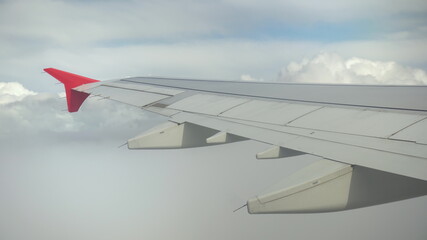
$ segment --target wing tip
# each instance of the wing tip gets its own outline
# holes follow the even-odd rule
[[[88,93],[80,92],[72,89],[79,86],[90,83],[99,82],[99,80],[97,80],[78,75],[53,68],[44,68],[43,70],[59,81],[64,84],[66,95],[68,110],[70,112],[77,112],[84,101],[89,95]]]

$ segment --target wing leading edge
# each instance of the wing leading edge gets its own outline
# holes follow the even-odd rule
[[[271,148],[257,154],[257,159],[283,158],[306,154],[318,156],[320,160],[290,176],[265,193],[248,200],[247,205],[249,213],[297,213],[338,211],[369,206],[426,195],[427,189],[427,86],[384,86],[256,83],[157,78],[129,78],[102,82],[48,67],[45,71],[65,84],[69,112],[76,112],[88,95],[95,95],[128,104],[169,117],[169,121],[127,141],[128,149],[157,149],[188,148],[230,143],[249,139],[270,144]]]

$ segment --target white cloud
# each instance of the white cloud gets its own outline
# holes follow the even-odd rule
[[[36,138],[41,142],[46,141],[101,141],[110,140],[117,141],[124,140],[137,134],[144,129],[144,125],[149,125],[160,120],[155,117],[151,120],[147,120],[147,114],[137,108],[111,101],[100,100],[96,98],[89,98],[81,108],[80,112],[71,114],[66,111],[66,99],[58,97],[58,94],[42,93],[34,93],[24,88],[21,84],[7,83],[0,82],[0,100],[9,101],[0,105],[0,138],[11,140],[24,141]]]
[[[374,61],[362,58],[353,57],[348,59],[343,59],[340,55],[329,53],[322,53],[312,58],[306,58],[299,62],[292,62],[282,69],[279,75],[279,81],[296,82],[327,83],[378,84],[427,84],[427,76],[426,72],[420,69],[406,67],[392,61],[385,62],[383,61]]]
[[[40,75],[41,69],[48,67],[54,67],[97,79],[104,80],[127,76],[142,76],[146,75],[211,79],[227,79],[234,80],[239,79],[243,73],[270,81],[277,78],[277,71],[285,64],[323,51],[334,52],[345,58],[350,58],[354,56],[382,61],[394,60],[402,64],[410,66],[427,67],[426,63],[427,49],[423,41],[412,41],[386,42],[370,41],[327,44],[299,41],[265,41],[261,42],[241,39],[224,40],[210,40],[170,44],[157,43],[109,48],[96,47],[77,49],[58,48],[54,47],[39,54],[30,54],[23,56],[8,56],[0,59],[0,78],[20,82],[32,90],[57,92],[63,89],[61,85],[53,85],[56,81],[46,74]]]
[[[14,102],[19,101],[26,97],[26,96],[35,95],[36,93],[25,88],[24,88],[22,84],[15,82],[0,82],[0,105]]]
[[[261,78],[262,79],[259,79],[255,78],[248,74],[243,74],[242,76],[241,74],[240,80],[242,81],[257,82],[262,82],[265,80]]]

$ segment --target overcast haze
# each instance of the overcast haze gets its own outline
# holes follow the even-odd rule
[[[427,198],[423,197],[367,208],[335,213],[292,215],[249,215],[244,209],[232,213],[248,199],[316,159],[307,155],[282,160],[258,161],[254,155],[268,146],[254,142],[244,142],[206,148],[160,151],[132,151],[118,147],[128,139],[166,119],[122,104],[90,97],[78,113],[68,114],[62,86],[50,76],[42,73],[42,68],[53,67],[101,80],[113,79],[128,76],[163,76],[252,81],[312,82],[382,84],[427,84],[427,1],[336,1],[238,1],[48,1],[44,0],[22,1],[0,1],[0,239],[299,239],[427,239]]]

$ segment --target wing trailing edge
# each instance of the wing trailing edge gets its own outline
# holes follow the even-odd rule
[[[88,93],[80,92],[72,89],[85,84],[99,82],[99,80],[97,80],[78,75],[60,70],[53,68],[47,68],[43,70],[64,84],[66,95],[68,111],[71,112],[77,112],[82,104],[89,95]]]

